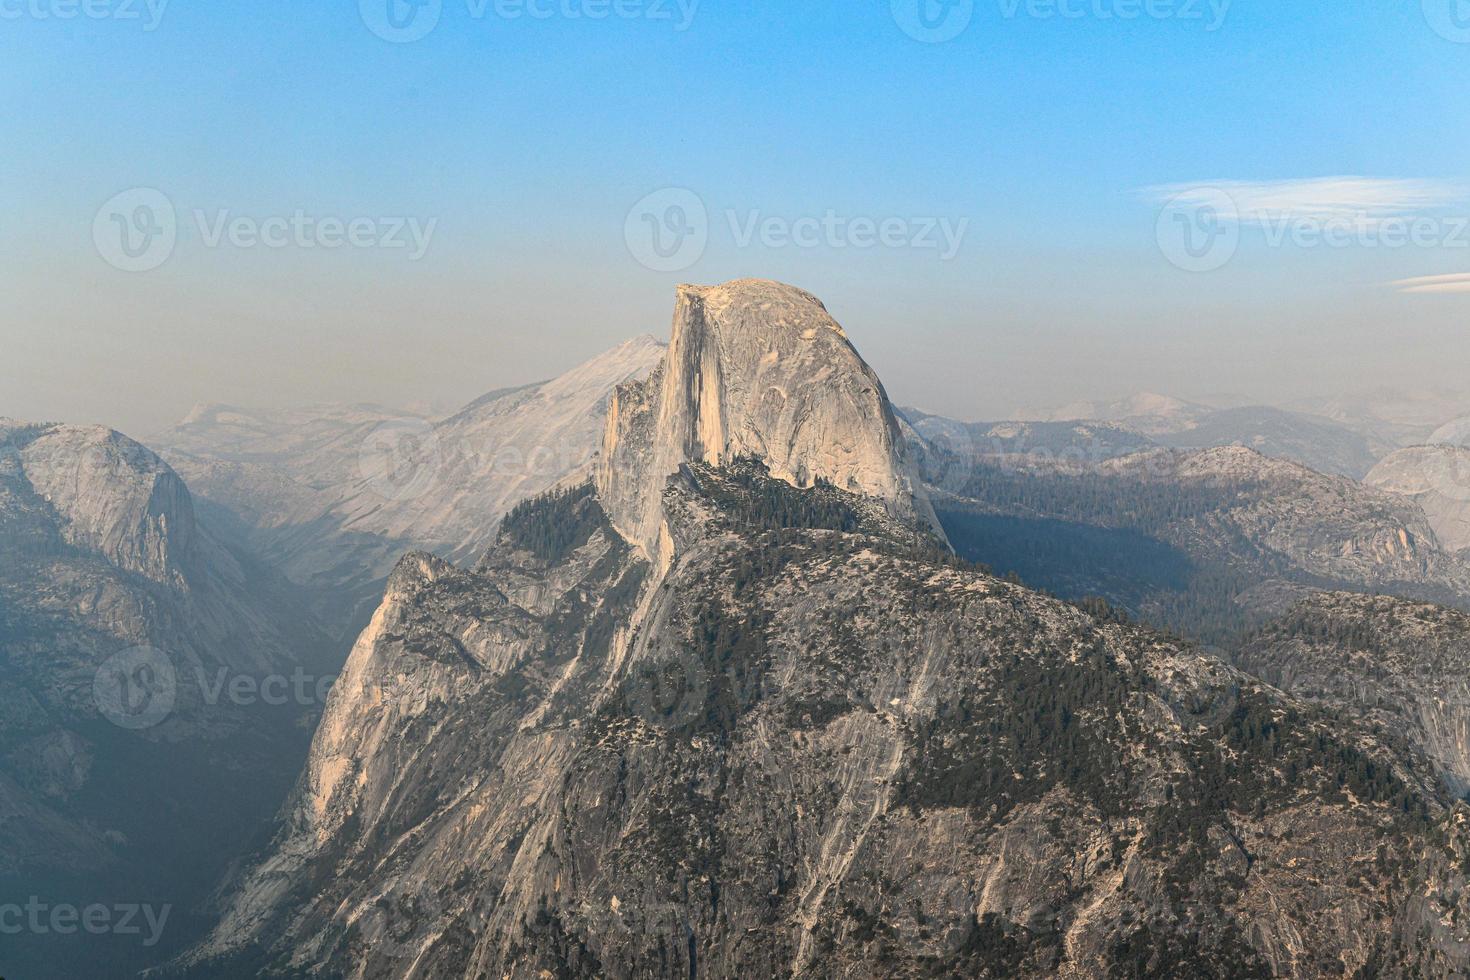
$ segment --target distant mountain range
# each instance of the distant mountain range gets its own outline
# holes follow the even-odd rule
[[[206,515],[306,589],[320,615],[339,635],[349,638],[362,628],[389,571],[404,552],[419,548],[455,561],[473,558],[493,541],[497,521],[517,500],[537,494],[588,468],[601,435],[609,399],[617,384],[645,375],[662,355],[663,346],[649,336],[627,342],[549,381],[490,392],[446,419],[430,420],[369,405],[324,407],[284,412],[250,412],[222,406],[202,407],[151,441],[188,482],[207,508]]]
[[[935,504],[958,553],[1066,597],[1102,596],[1136,616],[1214,642],[1227,642],[1316,588],[1384,592],[1460,604],[1470,602],[1470,562],[1441,545],[1423,511],[1413,501],[1237,446],[1187,452],[1155,449],[1095,464],[1023,456],[976,460],[966,468],[964,481],[954,481],[955,463],[943,469],[948,492]]]
[[[273,412],[204,405],[154,441],[166,459],[110,429],[0,421],[0,428],[0,810],[0,893],[170,908],[171,925],[156,948],[111,935],[5,935],[0,967],[21,976],[280,977],[1071,977],[1464,976],[1470,973],[1470,523],[1460,486],[1470,425],[1351,421],[1277,408],[1214,408],[1157,395],[1064,407],[1055,419],[965,423],[891,405],[882,383],[816,296],[777,282],[678,287],[670,343],[640,336],[550,381],[493,391],[442,419],[365,404]],[[1412,432],[1434,444],[1400,447],[1382,434]],[[1431,398],[1397,409],[1400,418],[1445,407]]]
[[[332,697],[276,837],[229,886],[220,927],[173,968],[187,977],[267,975],[583,977],[688,976],[1460,976],[1470,967],[1470,807],[1455,798],[1458,757],[1441,724],[1388,727],[1413,690],[1381,679],[1383,698],[1365,710],[1366,687],[1326,693],[1327,661],[1298,686],[1289,672],[1302,642],[1319,658],[1338,657],[1378,606],[1343,610],[1347,625],[1318,628],[1303,606],[1318,579],[1459,589],[1470,584],[1413,503],[1236,446],[1189,453],[1154,448],[1104,464],[1009,458],[1011,483],[981,474],[966,496],[920,477],[949,450],[915,440],[925,420],[899,419],[874,375],[815,297],[775,282],[679,288],[672,341],[650,376],[616,389],[591,478],[514,506],[473,569],[418,552],[399,561]],[[1253,632],[1253,662],[1279,673],[1285,691],[1185,642],[1134,625],[1100,599],[1073,605],[997,578],[949,552],[966,544],[945,510],[1000,499],[1040,520],[1093,518],[1102,530],[1149,527],[1188,569],[1201,559],[1282,600],[1278,632]],[[1111,577],[1107,545],[1080,557],[1074,574]],[[1455,635],[1454,619],[1425,613],[1425,628]]]
[[[335,670],[327,640],[285,579],[250,555],[218,539],[196,520],[192,498],[180,478],[151,451],[110,429],[0,421],[0,738],[0,894],[77,905],[150,902],[175,907],[172,924],[156,949],[141,948],[132,937],[110,932],[23,932],[4,936],[4,969],[17,975],[95,975],[100,962],[119,972],[164,956],[197,929],[197,903],[263,827],[292,781],[327,686],[314,683]],[[285,699],[260,694],[275,677]],[[301,677],[306,696],[289,695],[293,677]]]
[[[1211,407],[1153,393],[1142,393],[1114,402],[1076,402],[1048,412],[1031,412],[1026,419],[1006,422],[975,423],[943,422],[963,427],[969,433],[974,451],[981,454],[1067,454],[1069,458],[1099,460],[1123,455],[1153,446],[1188,449],[1242,446],[1272,457],[1294,460],[1323,473],[1362,479],[1381,458],[1403,443],[1386,440],[1375,427],[1359,427],[1326,417],[1268,406]],[[903,410],[913,422],[926,418],[935,432],[940,419],[914,409]]]

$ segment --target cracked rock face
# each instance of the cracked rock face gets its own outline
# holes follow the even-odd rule
[[[921,519],[943,535],[912,467],[895,416],[880,382],[818,299],[795,287],[764,280],[741,280],[714,287],[679,286],[669,349],[649,380],[619,388],[608,417],[596,478],[599,495],[614,526],[648,556],[660,555],[661,491],[665,480],[685,461],[715,465],[744,455],[761,459],[774,477],[804,488],[821,478],[844,490],[883,500],[896,515]]]
[[[1093,616],[965,565],[921,529],[928,503],[915,495],[883,391],[814,298],[771,282],[682,289],[670,353],[647,383],[622,388],[612,408],[596,481],[525,502],[507,515],[490,550],[472,571],[418,553],[402,559],[339,681],[276,840],[232,883],[219,929],[176,967],[187,977],[300,974],[351,977],[760,977],[1461,976],[1470,966],[1467,810],[1447,793],[1434,760],[1408,739],[1274,688],[1177,640]],[[1228,453],[1185,464],[1210,470],[1258,466]]]
[[[404,559],[336,694],[280,838],[233,892],[222,927],[182,970],[188,976],[301,973],[355,977],[1117,976],[1455,976],[1470,965],[1464,814],[1441,790],[1429,760],[1405,743],[1287,696],[1217,660],[1137,628],[1101,625],[1075,608],[957,565],[937,548],[920,552],[882,510],[828,488],[797,492],[770,478],[693,464],[668,484],[663,505],[680,547],[662,579],[610,527],[589,487],[509,518],[500,542],[472,572],[419,555]]]

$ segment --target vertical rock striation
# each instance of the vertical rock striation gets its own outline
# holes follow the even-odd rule
[[[775,478],[806,488],[819,480],[883,501],[895,516],[923,520],[943,536],[913,467],[882,384],[817,298],[793,286],[749,278],[711,287],[684,285],[678,287],[670,345],[662,362],[648,379],[620,387],[610,408],[596,479],[599,496],[614,526],[649,557],[667,559],[667,537],[663,537],[662,490],[666,479],[689,460],[716,466],[742,455],[759,458]]]

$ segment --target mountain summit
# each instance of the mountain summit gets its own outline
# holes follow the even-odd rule
[[[939,525],[911,463],[884,387],[819,300],[801,289],[769,280],[743,279],[716,286],[678,286],[670,346],[650,378],[620,387],[610,409],[595,483],[612,525],[648,555],[667,562],[671,546],[664,528],[661,497],[665,479],[687,461],[717,466],[739,457],[757,457],[774,477],[804,489],[819,481],[882,500],[894,515]]]
[[[647,382],[618,389],[594,479],[521,502],[499,524],[496,541],[472,570],[419,552],[401,559],[330,697],[304,772],[272,845],[225,890],[220,926],[174,966],[190,977],[266,976],[583,978],[744,977],[1464,976],[1469,965],[1470,811],[1442,785],[1451,751],[1433,756],[1391,731],[1294,697],[1186,644],[995,578],[949,554],[897,516],[927,516],[881,386],[816,299],[788,286],[749,280],[715,288],[681,287],[670,349]],[[1248,450],[1218,450],[1210,471],[1260,467]],[[1414,729],[1422,744],[1448,747],[1447,724]]]

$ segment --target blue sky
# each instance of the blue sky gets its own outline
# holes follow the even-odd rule
[[[549,375],[635,332],[666,333],[673,283],[759,275],[790,280],[822,296],[900,401],[974,418],[1003,416],[1015,408],[1151,388],[1190,396],[1226,390],[1273,401],[1376,384],[1455,383],[1467,359],[1465,292],[1403,292],[1394,281],[1470,272],[1470,252],[1452,232],[1470,181],[1470,46],[1437,33],[1439,0],[1325,5],[1235,0],[1217,27],[1208,2],[1153,0],[1165,16],[1122,19],[1130,0],[1064,0],[1067,18],[1040,0],[975,2],[959,35],[935,44],[910,38],[890,3],[700,2],[687,20],[675,0],[623,0],[628,17],[587,18],[598,0],[556,0],[546,18],[504,17],[472,0],[445,0],[433,30],[406,44],[382,40],[354,2],[221,4],[171,0],[154,26],[145,1],[91,0],[108,17],[62,19],[68,0],[0,0],[0,256],[13,279],[1,317],[0,414],[96,421],[146,432],[198,402],[463,401],[491,388]],[[1344,176],[1378,181],[1347,203],[1370,212],[1439,221],[1436,245],[1272,246],[1250,214],[1239,216],[1240,244],[1223,267],[1192,273],[1170,263],[1158,239],[1162,189],[1227,186],[1247,200],[1282,203],[1281,220],[1321,217],[1291,197],[1305,187],[1310,205]],[[314,218],[433,221],[432,241],[416,262],[397,249],[209,244],[199,215],[262,221],[302,211]],[[158,269],[128,273],[104,262],[92,234],[99,207],[132,187],[160,190],[177,211],[178,243]],[[707,212],[707,242],[693,262],[673,271],[646,268],[626,239],[630,207],[665,187],[691,190]],[[827,216],[902,222],[904,244],[859,248],[840,236],[808,247],[760,236],[743,244],[735,230],[770,218],[782,227]],[[952,256],[912,242],[929,220],[965,230]],[[1406,203],[1390,181],[1414,181],[1432,192]]]

